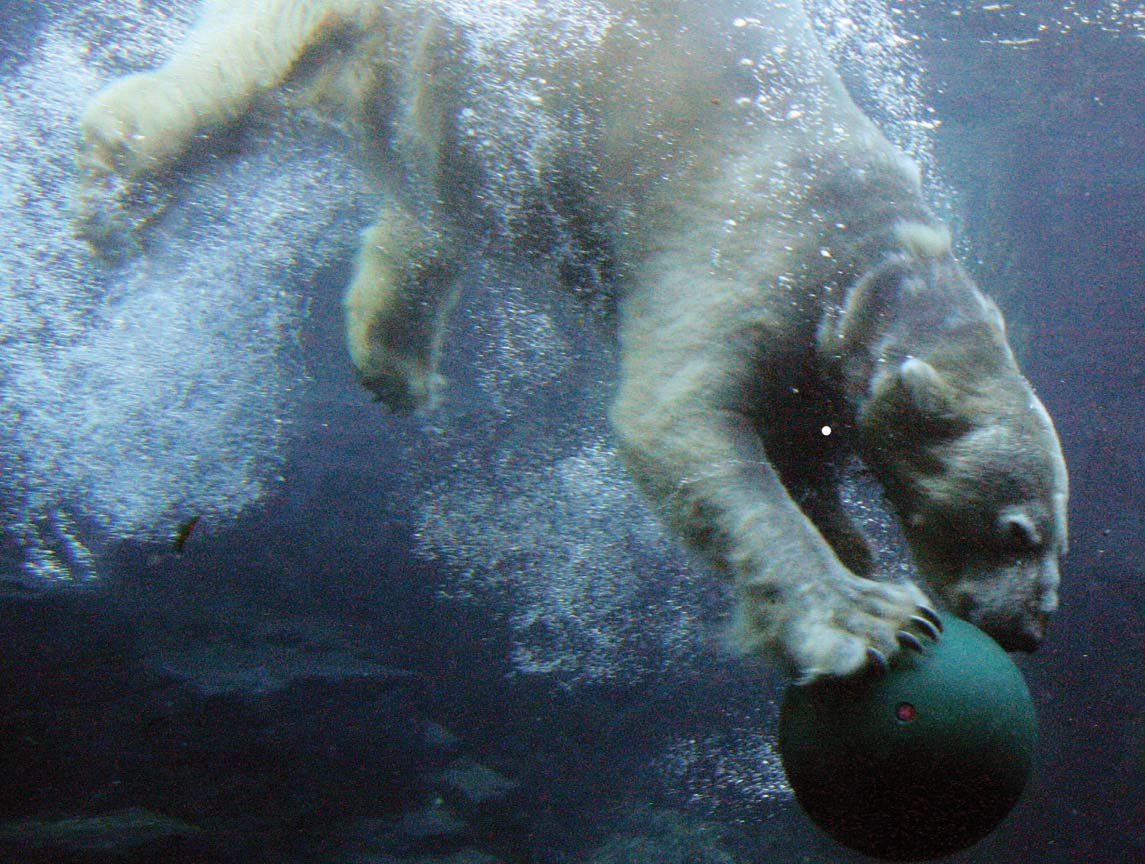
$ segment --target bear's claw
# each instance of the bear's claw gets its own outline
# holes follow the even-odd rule
[[[904,630],[899,630],[896,634],[896,639],[901,647],[919,652],[923,652],[924,648],[920,640],[913,634]]]
[[[889,671],[889,661],[883,652],[872,646],[868,646],[866,651],[869,662],[869,669],[879,674],[883,674]]]
[[[938,632],[932,637],[937,641],[939,635],[943,632],[944,626],[938,613],[933,609],[927,606],[919,604],[917,607],[918,612],[929,621],[933,629]],[[913,620],[919,620],[915,616],[911,616]]]
[[[916,615],[911,615],[910,622],[934,642],[939,640],[942,630],[941,622],[936,622],[926,617]]]
[[[890,668],[890,663],[885,653],[872,646],[867,646],[866,651],[868,663],[866,668],[868,672],[878,675],[886,674]],[[922,653],[926,648],[917,636],[905,630],[898,630],[896,634],[896,639],[900,647]],[[935,642],[939,637],[939,633],[934,623],[918,616],[911,616],[912,622],[921,629]]]

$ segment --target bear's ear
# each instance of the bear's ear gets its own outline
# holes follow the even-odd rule
[[[1043,546],[1043,536],[1030,512],[1027,505],[1013,505],[1001,509],[997,517],[996,524],[1000,540],[1008,547],[1019,551],[1028,552]]]
[[[908,358],[899,365],[897,374],[900,384],[916,410],[926,416],[934,416],[951,413],[955,396],[955,391],[932,365],[924,360],[916,358]]]
[[[967,426],[967,420],[959,409],[959,399],[957,391],[933,365],[919,358],[907,358],[897,367],[878,388],[882,393],[875,393],[888,398],[900,414],[902,420],[920,432],[953,435]]]

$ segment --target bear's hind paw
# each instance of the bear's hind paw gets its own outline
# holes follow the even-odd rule
[[[444,377],[439,374],[426,372],[416,368],[417,364],[402,364],[402,368],[376,369],[370,371],[356,370],[359,383],[372,393],[374,399],[396,413],[407,414],[424,410],[431,410],[439,405],[446,383]]]
[[[149,207],[139,204],[141,197],[130,188],[132,184],[115,174],[98,175],[90,173],[77,188],[71,203],[71,218],[75,236],[86,243],[104,261],[114,262],[137,255],[140,250],[139,236],[142,226],[162,209],[161,204],[153,204]]]

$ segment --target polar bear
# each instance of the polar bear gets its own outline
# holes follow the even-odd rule
[[[885,666],[895,653],[940,637],[931,595],[1011,648],[1032,650],[1057,604],[1058,558],[1066,549],[1067,472],[1052,421],[1015,364],[1000,314],[954,258],[949,234],[924,203],[918,170],[857,108],[819,46],[798,0],[514,0],[212,0],[186,41],[161,68],[112,82],[83,113],[76,206],[79,231],[102,251],[119,255],[137,243],[131,197],[253,111],[319,111],[359,135],[390,183],[376,222],[365,229],[344,304],[348,352],[363,385],[395,409],[414,410],[433,404],[444,386],[437,366],[462,260],[483,250],[548,256],[575,290],[616,297],[621,367],[611,418],[625,465],[680,536],[734,580],[739,599],[735,632],[745,651],[774,658],[800,682]],[[884,487],[927,584],[876,582],[867,545],[840,505],[836,465],[846,452],[859,455]]]

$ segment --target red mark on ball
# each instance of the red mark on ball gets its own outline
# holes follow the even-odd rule
[[[896,718],[901,722],[906,723],[914,721],[918,715],[916,707],[912,704],[908,702],[902,702],[897,705],[895,711]]]

